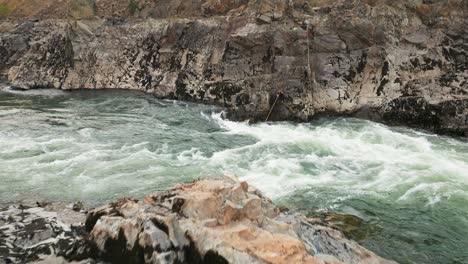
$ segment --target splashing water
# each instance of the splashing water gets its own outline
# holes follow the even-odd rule
[[[368,121],[353,119],[323,119],[307,124],[275,123],[250,125],[246,123],[223,120],[215,107],[159,100],[147,95],[126,91],[83,91],[68,93],[52,90],[38,90],[26,92],[0,92],[0,202],[9,202],[27,199],[45,199],[65,201],[82,200],[92,204],[102,203],[123,196],[141,197],[150,192],[166,188],[177,182],[187,182],[202,176],[214,177],[226,174],[237,175],[260,189],[277,202],[311,215],[329,212],[354,215],[364,220],[350,235],[364,245],[385,257],[404,263],[468,263],[468,142],[464,139],[453,139],[402,128],[392,128]]]

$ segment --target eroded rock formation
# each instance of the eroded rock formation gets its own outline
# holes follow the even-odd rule
[[[68,263],[64,258],[70,256],[87,258],[79,251],[86,248],[84,222],[86,215],[67,208],[63,208],[40,205],[34,206],[12,205],[0,209],[0,264],[21,263]],[[91,261],[83,260],[83,264]]]
[[[151,194],[141,201],[127,198],[89,211],[83,224],[83,214],[71,210],[58,212],[38,207],[30,208],[10,206],[0,212],[0,219],[4,224],[1,229],[0,256],[4,258],[6,263],[25,263],[33,261],[55,261],[59,263],[70,261],[85,263],[101,262],[106,263],[302,263],[338,264],[395,263],[384,259],[345,237],[342,232],[319,219],[311,219],[299,214],[282,212],[256,189],[248,184],[229,177],[219,179],[201,180],[186,184],[179,184],[166,191],[162,191]]]
[[[393,123],[429,129],[437,132],[464,135],[468,133],[467,1],[459,0],[428,1],[362,0],[320,1],[288,0],[213,1],[209,0],[189,1],[132,1],[133,7],[126,1],[89,0],[95,17],[83,21],[73,6],[60,13],[48,13],[44,10],[25,17],[38,17],[42,20],[26,21],[19,11],[11,12],[10,19],[0,22],[0,69],[12,85],[24,89],[46,87],[65,89],[89,89],[112,88],[137,89],[162,97],[218,104],[226,107],[232,119],[264,120],[273,106],[271,120],[308,120],[320,114],[353,115]],[[308,40],[303,24],[307,20],[313,29]],[[51,3],[49,8],[53,10],[60,7]]]

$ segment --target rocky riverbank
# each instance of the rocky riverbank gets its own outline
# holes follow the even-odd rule
[[[28,9],[29,2],[2,0],[4,19],[0,21],[0,71],[13,87],[24,89],[47,87],[63,89],[88,89],[117,88],[141,90],[162,97],[224,105],[228,110],[231,119],[265,120],[271,110],[270,120],[293,120],[306,121],[323,114],[359,116],[393,124],[399,124],[428,129],[436,132],[465,136],[468,132],[468,77],[466,15],[468,8],[466,0],[428,1],[363,0],[349,1],[260,0],[242,1],[131,1],[131,6],[127,0],[111,1],[47,1]],[[308,35],[303,22],[309,22],[311,31]]]
[[[345,237],[342,232],[323,220],[306,218],[302,215],[281,210],[255,188],[230,177],[225,177],[221,179],[201,180],[186,184],[179,184],[166,191],[160,191],[149,195],[141,201],[129,198],[122,198],[115,202],[87,211],[83,210],[79,204],[67,207],[42,204],[32,207],[10,205],[0,211],[0,263],[202,263],[395,263],[380,257]]]

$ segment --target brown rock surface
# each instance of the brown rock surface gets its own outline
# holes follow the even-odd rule
[[[90,240],[95,252],[100,259],[114,262],[118,260],[127,263],[172,263],[178,262],[189,263],[203,263],[211,261],[218,263],[393,263],[381,258],[352,241],[347,240],[340,231],[319,224],[300,215],[284,215],[266,198],[258,190],[231,178],[227,177],[222,179],[197,181],[189,184],[180,184],[166,191],[151,194],[142,201],[128,199],[92,210],[88,214],[86,226],[90,232]]]
[[[86,215],[80,203],[65,206],[59,204],[39,203],[35,206],[9,205],[0,209],[0,263],[163,263],[303,263],[336,264],[341,263],[360,264],[395,263],[380,257],[345,237],[342,232],[321,220],[307,218],[299,214],[283,213],[256,189],[231,177],[225,177],[220,179],[206,179],[187,184],[179,184],[168,190],[153,193],[141,201],[127,198],[88,211]]]

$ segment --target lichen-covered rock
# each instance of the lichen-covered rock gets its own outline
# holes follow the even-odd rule
[[[457,0],[429,1],[343,1],[266,0],[256,1],[133,1],[139,5],[133,16],[128,13],[128,1],[112,1],[100,0],[95,2],[97,18],[90,20],[46,20],[36,21],[6,20],[0,23],[0,70],[13,86],[24,89],[39,87],[53,87],[63,89],[87,88],[91,89],[110,88],[138,89],[161,97],[218,104],[226,107],[230,118],[241,120],[265,120],[272,109],[269,120],[295,120],[306,121],[320,114],[354,115],[394,124],[402,124],[462,136],[468,134],[468,37],[466,15],[468,8],[467,1]],[[304,22],[309,22],[309,35],[305,31]]]
[[[79,263],[90,263],[86,256],[87,252],[81,250],[86,248],[84,239],[85,235],[83,224],[85,218],[85,214],[65,209],[50,208],[22,206],[23,205],[16,206],[12,205],[0,210],[0,263],[30,263],[34,262],[41,263],[66,263],[65,258],[79,258],[84,259]]]
[[[90,231],[89,240],[97,258],[116,263],[300,263],[393,263],[379,257],[356,243],[345,238],[341,232],[300,215],[283,213],[257,190],[245,183],[229,177],[221,179],[197,181],[189,184],[180,184],[166,191],[151,194],[142,201],[126,199],[89,211],[87,219],[87,227]]]

